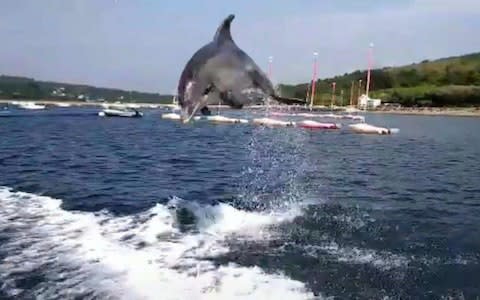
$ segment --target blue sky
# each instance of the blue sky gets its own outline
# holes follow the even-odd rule
[[[1,0],[0,8],[0,74],[22,75],[44,80],[52,80],[155,92],[171,93],[175,90],[179,76],[186,62],[197,49],[212,39],[218,25],[224,17],[231,13],[236,15],[232,28],[232,34],[238,45],[248,53],[262,68],[266,69],[269,55],[273,56],[273,78],[276,83],[294,83],[305,82],[311,77],[312,52],[319,51],[319,76],[325,77],[365,68],[367,48],[370,41],[375,44],[375,67],[406,64],[428,58],[435,58],[480,51],[479,29],[480,25],[480,0],[308,0],[290,1],[284,0],[252,1],[198,0],[184,1],[154,0]]]

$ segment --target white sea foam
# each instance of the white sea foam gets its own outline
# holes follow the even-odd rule
[[[68,211],[61,208],[61,200],[0,188],[0,238],[7,238],[2,243],[0,253],[4,258],[0,262],[0,289],[11,296],[25,295],[38,298],[71,298],[76,296],[121,299],[307,299],[315,298],[302,283],[288,278],[281,274],[268,274],[258,267],[244,267],[234,264],[217,266],[205,258],[228,252],[228,248],[224,243],[226,236],[257,238],[268,238],[268,226],[292,219],[300,211],[290,210],[285,212],[268,214],[245,212],[225,204],[210,206],[201,206],[174,198],[169,205],[193,205],[197,224],[196,231],[181,232],[176,225],[175,215],[168,206],[159,204],[144,213],[116,218],[107,212],[95,213]],[[27,289],[19,283],[23,278],[34,275],[43,276],[34,286]]]
[[[334,242],[329,242],[324,244],[304,247],[304,249],[309,255],[317,257],[320,253],[327,253],[339,261],[352,264],[366,264],[371,265],[381,270],[387,271],[388,270],[398,268],[405,267],[409,264],[409,259],[403,256],[387,252],[381,252],[370,249],[365,249],[354,247],[342,247]]]

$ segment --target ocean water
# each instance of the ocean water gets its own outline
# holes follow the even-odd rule
[[[337,131],[312,131],[295,128],[266,128],[247,125],[217,125],[201,122],[186,125],[161,119],[159,110],[146,110],[144,119],[98,118],[97,109],[75,108],[51,108],[44,111],[12,111],[0,114],[0,299],[386,299],[474,299],[480,296],[480,121],[474,118],[368,115],[366,122],[401,129],[398,134],[387,136],[355,135],[344,129]],[[229,114],[252,114],[238,110]]]

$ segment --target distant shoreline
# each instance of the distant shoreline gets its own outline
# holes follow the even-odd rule
[[[91,102],[81,101],[67,100],[63,101],[55,100],[40,100],[18,99],[0,99],[0,103],[23,102],[34,102],[37,104],[51,105],[62,104],[69,104],[75,106],[92,106],[113,105],[111,106],[120,105],[130,105],[149,106],[153,105],[158,106],[162,106],[167,107],[174,105],[170,103],[160,103],[148,102],[144,103],[136,102],[124,102],[120,103],[108,102]]]
[[[480,107],[472,108],[455,107],[449,108],[431,107],[433,108],[410,108],[406,107],[401,109],[389,110],[376,110],[368,111],[369,113],[380,114],[412,115],[435,116],[447,116],[470,117],[480,117]]]
[[[409,115],[438,116],[478,117],[480,117],[480,107],[427,107],[421,108],[401,107],[403,108],[391,109],[368,110],[367,113],[380,114]],[[0,99],[0,103],[10,103],[15,101],[22,102],[34,102],[38,104],[51,105],[55,105],[59,103],[68,104],[75,106],[94,106],[113,105],[111,106],[120,105],[118,106],[127,105],[135,105],[139,107],[150,107],[154,106],[159,107],[175,107],[175,105],[170,103],[148,103],[126,102],[119,103],[103,102],[68,101],[48,100],[40,100],[14,99],[8,100],[4,99]],[[264,108],[265,104],[245,107],[248,108]],[[322,106],[313,106],[313,110],[321,109],[323,110],[326,108]],[[228,106],[221,104],[219,108],[228,108]],[[364,111],[360,110],[356,113],[364,113]],[[336,107],[336,111],[342,108]],[[273,105],[270,107],[274,108],[277,107]]]

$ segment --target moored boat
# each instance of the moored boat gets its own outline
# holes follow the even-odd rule
[[[209,121],[216,123],[248,123],[248,120],[244,119],[231,118],[219,115],[215,115],[211,116],[207,116],[206,119]]]
[[[42,110],[46,108],[46,106],[45,105],[41,105],[37,104],[34,102],[17,102],[16,105],[17,105],[21,108],[31,110]]]
[[[112,117],[142,117],[143,113],[140,112],[135,109],[131,108],[115,109],[117,108],[107,108],[99,112],[99,116]]]
[[[311,129],[339,129],[341,128],[341,124],[335,123],[324,123],[311,120],[302,120],[304,121],[297,122],[297,127]]]
[[[349,125],[350,128],[353,132],[358,133],[369,134],[373,134],[388,135],[393,133],[397,133],[399,130],[395,128],[388,128],[380,127],[364,123],[360,123],[356,124],[353,124]]]
[[[291,127],[295,126],[295,122],[291,121],[285,121],[268,118],[259,118],[257,119],[253,119],[253,124],[265,126],[270,127]]]

